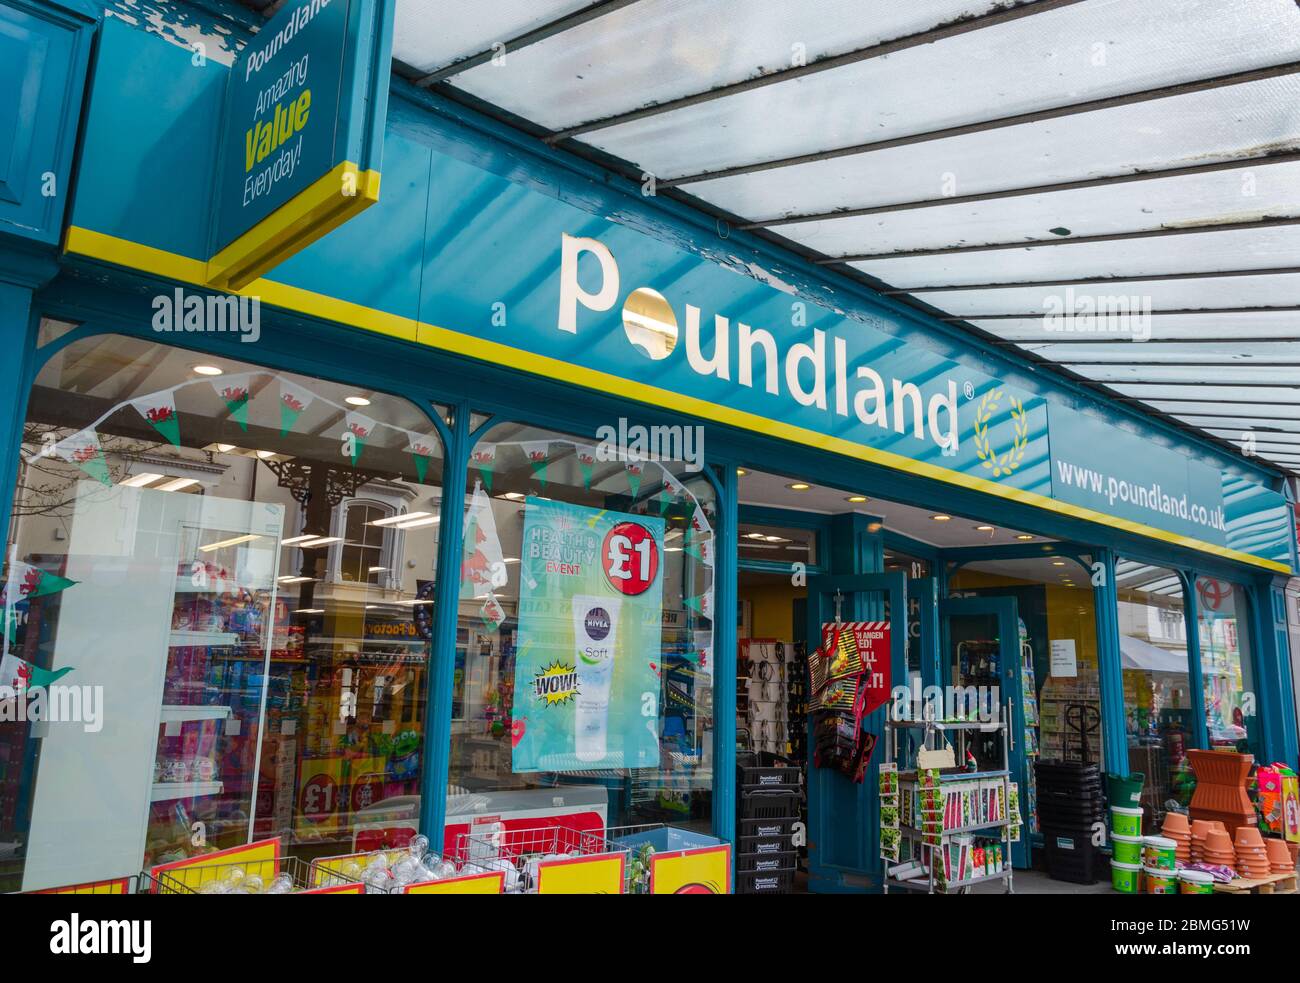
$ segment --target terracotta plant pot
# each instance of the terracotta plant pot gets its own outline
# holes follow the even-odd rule
[[[1230,752],[1190,749],[1186,751],[1198,783],[1198,790],[1204,785],[1239,785],[1244,786],[1250,767],[1254,760],[1253,755],[1246,755]]]
[[[1234,853],[1232,841],[1225,832],[1214,830],[1209,833],[1206,840],[1205,848],[1207,853],[1217,855],[1230,854]]]
[[[1172,811],[1165,814],[1163,825],[1163,834],[1168,837],[1180,834],[1190,836],[1191,832],[1190,823],[1187,814]]]
[[[1257,847],[1262,850],[1264,847],[1264,839],[1259,829],[1254,826],[1242,826],[1237,828],[1234,843],[1239,848],[1244,846],[1253,847]]]

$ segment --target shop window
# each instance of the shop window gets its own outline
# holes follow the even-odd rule
[[[30,393],[4,578],[9,609],[2,654],[6,684],[74,687],[83,699],[79,720],[38,723],[30,718],[0,720],[0,842],[16,846],[0,860],[0,890],[36,889],[91,881],[268,837],[280,837],[287,852],[306,858],[402,842],[416,827],[442,471],[442,447],[429,412],[405,400],[307,376],[114,335],[73,342],[43,366]]]
[[[1129,768],[1146,776],[1143,793],[1144,825],[1148,831],[1157,832],[1169,803],[1188,805],[1195,782],[1186,750],[1194,746],[1193,705],[1190,681],[1182,583],[1175,571],[1122,559],[1116,565],[1121,653]]]
[[[714,495],[708,479],[677,464],[610,459],[617,449],[595,447],[583,439],[515,424],[493,427],[474,447],[463,509],[465,540],[455,671],[447,842],[471,833],[481,813],[540,826],[555,823],[580,829],[657,822],[709,829],[712,782]]]
[[[1200,576],[1196,581],[1199,648],[1208,740],[1212,747],[1222,747],[1259,754],[1257,702],[1251,653],[1245,589],[1231,582]]]
[[[907,624],[906,657],[909,684],[913,678],[919,679],[922,673],[921,658],[921,636],[920,601],[913,587],[909,586],[907,601],[908,613]],[[893,550],[886,550],[883,555],[886,572],[904,572],[910,581],[928,578],[931,574],[931,565],[929,560]],[[886,601],[885,608],[885,619],[891,619],[892,614]]]

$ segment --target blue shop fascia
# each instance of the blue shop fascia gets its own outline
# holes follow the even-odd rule
[[[473,841],[484,821],[600,829],[659,822],[737,840],[737,649],[747,625],[746,573],[788,573],[800,600],[790,631],[805,643],[836,617],[891,620],[891,679],[954,685],[957,601],[983,598],[991,617],[1056,605],[988,564],[1068,559],[1087,612],[1086,639],[1029,653],[1032,702],[1013,707],[1012,729],[1029,727],[1054,657],[1090,673],[1096,759],[1109,772],[1179,767],[1184,749],[1229,745],[1296,766],[1298,744],[1283,587],[1297,565],[1293,501],[1280,473],[1178,430],[672,200],[666,200],[389,74],[392,23],[374,3],[303,0],[296,29],[275,41],[237,7],[156,2],[147,20],[132,5],[0,0],[11,56],[0,59],[6,89],[21,92],[0,199],[0,327],[6,352],[3,460],[7,603],[4,672],[72,668],[63,681],[105,688],[100,730],[0,723],[0,840],[20,844],[3,886],[28,890],[112,877],[187,856],[197,823],[220,849],[277,835],[302,857],[363,851],[420,830],[451,853]],[[871,890],[879,875],[874,763],[865,784],[807,766],[810,864],[818,890]],[[940,547],[891,523],[889,503],[1023,532],[982,546]],[[798,510],[745,488],[758,472],[863,499],[837,510]],[[817,560],[784,565],[747,554],[740,537],[753,529],[806,531]],[[572,652],[578,630],[607,632],[614,669],[585,677]],[[585,525],[600,543],[549,565],[529,549]],[[608,434],[702,450],[648,462],[609,446]],[[595,585],[618,596],[578,625],[566,612]],[[1125,587],[1143,569],[1159,598],[1147,611]],[[631,619],[657,618],[660,643],[643,652]],[[1021,663],[1001,621],[1005,674]],[[1132,611],[1164,626],[1138,638]],[[893,554],[921,560],[924,570],[896,571]]]

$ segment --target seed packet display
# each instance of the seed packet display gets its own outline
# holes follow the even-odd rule
[[[1021,837],[1021,821],[1018,783],[1008,783],[1008,813],[1010,820],[1010,842],[1019,842]]]
[[[883,801],[885,796],[898,794],[899,789],[897,763],[891,762],[885,762],[880,765],[878,775],[879,791]]]
[[[882,827],[880,831],[880,850],[882,859],[894,862],[899,860],[901,848],[901,830],[894,828]]]

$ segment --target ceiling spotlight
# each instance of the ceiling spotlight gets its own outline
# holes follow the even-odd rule
[[[931,516],[933,521],[941,522],[945,522],[950,521],[952,517],[946,514],[935,514]]]
[[[1026,541],[1031,540],[1035,537],[1029,534],[1019,534],[1015,537],[1018,540]]]
[[[791,490],[800,491],[809,490],[811,486],[809,484],[801,482],[796,482],[786,485]]]
[[[846,501],[853,503],[863,503],[869,500],[867,496],[859,495],[854,495],[846,497]]]
[[[344,400],[347,404],[358,407],[370,406],[371,400],[365,397],[358,395],[348,395]]]
[[[223,374],[224,369],[213,365],[200,364],[192,366],[192,371],[197,374],[204,376],[217,376]]]
[[[985,524],[974,527],[977,531],[986,532],[992,532],[996,531],[994,526]]]
[[[736,468],[736,476],[744,476],[749,472],[743,468]]]
[[[1053,560],[1052,563],[1053,566],[1063,567],[1067,564],[1062,560]]]

